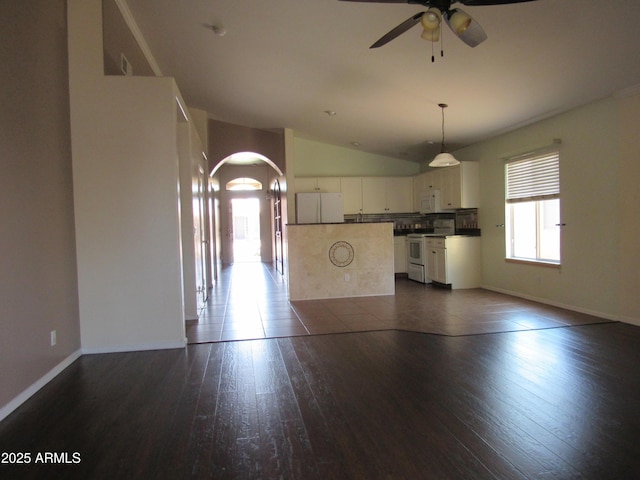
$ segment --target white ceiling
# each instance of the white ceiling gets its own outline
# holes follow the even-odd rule
[[[640,0],[540,0],[512,5],[463,7],[485,30],[489,39],[474,49],[462,43],[446,26],[443,31],[444,57],[440,58],[437,43],[435,64],[431,62],[431,43],[421,40],[419,25],[381,48],[370,50],[369,46],[387,31],[425,8],[419,5],[349,2],[328,0],[126,0],[163,74],[174,76],[188,105],[207,111],[214,119],[256,128],[291,128],[300,136],[350,148],[359,141],[361,150],[419,162],[438,152],[441,133],[441,114],[437,103],[446,103],[446,144],[451,151],[640,84]],[[210,25],[225,27],[226,36],[216,36]],[[335,110],[336,116],[326,115],[325,110]]]

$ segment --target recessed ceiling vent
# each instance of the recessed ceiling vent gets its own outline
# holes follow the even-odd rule
[[[123,75],[128,76],[132,76],[133,74],[133,69],[131,64],[125,56],[124,53],[121,53],[120,62],[120,67],[123,74]]]

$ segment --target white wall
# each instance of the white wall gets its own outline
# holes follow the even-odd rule
[[[486,287],[616,319],[619,315],[618,292],[624,279],[620,274],[620,240],[627,227],[620,217],[619,208],[620,166],[618,99],[609,98],[531,125],[456,152],[458,159],[481,162],[481,191],[480,214],[482,233],[483,282]],[[509,263],[505,261],[505,231],[495,225],[505,224],[504,191],[504,157],[549,145],[555,137],[560,139],[561,210],[562,222],[567,224],[562,231],[562,265],[560,269]]]
[[[148,77],[106,77],[102,76],[101,0],[70,0],[68,4],[71,125],[81,336],[83,352],[95,352],[180,347],[185,342],[180,243],[176,98],[179,94],[172,79]]]

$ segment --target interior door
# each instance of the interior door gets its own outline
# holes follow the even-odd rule
[[[278,180],[276,179],[274,184],[273,213],[274,229],[273,227],[274,235],[274,241],[275,261],[276,269],[280,274],[284,274],[284,258],[282,222],[282,203],[280,185]]]

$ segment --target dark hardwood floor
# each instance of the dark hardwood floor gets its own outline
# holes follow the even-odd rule
[[[198,344],[179,350],[126,353],[83,356],[0,424],[0,452],[30,452],[32,461],[29,465],[0,465],[0,478],[38,478],[119,479],[123,478],[312,479],[640,479],[640,374],[640,327],[611,323],[465,336],[448,336],[393,330]],[[34,463],[38,452],[79,453],[80,463],[66,465]]]

